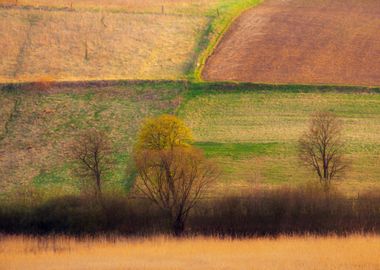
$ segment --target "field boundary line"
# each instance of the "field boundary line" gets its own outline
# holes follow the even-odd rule
[[[158,11],[145,11],[147,12],[139,11],[130,11],[121,9],[113,8],[79,8],[61,7],[47,6],[41,5],[37,6],[27,5],[18,6],[14,5],[0,5],[0,9],[7,10],[35,11],[48,12],[70,12],[77,13],[81,12],[98,13],[124,14],[131,15],[151,15],[164,16],[179,17],[202,18],[206,16],[204,16],[195,14],[191,14],[176,12],[163,13]]]
[[[201,82],[203,81],[202,76],[202,72],[206,63],[208,59],[213,53],[216,47],[218,46],[225,34],[231,26],[243,13],[260,4],[266,0],[257,0],[257,1],[247,6],[237,10],[236,13],[232,14],[230,18],[226,17],[227,22],[221,26],[221,31],[218,31],[218,29],[215,29],[216,33],[213,33],[209,40],[209,43],[204,51],[200,55],[196,63],[196,67],[193,75],[195,80]],[[215,24],[216,26],[218,22],[218,18],[220,18],[221,24],[223,21],[223,17],[216,17],[217,18],[211,21],[207,28],[211,28]],[[207,33],[207,29],[205,32]]]
[[[87,80],[83,81],[79,80],[67,81],[49,81],[49,88],[78,87],[101,87],[124,86],[145,86],[149,87],[154,86],[170,86],[181,85],[188,91],[211,92],[209,93],[222,92],[253,91],[264,91],[305,92],[322,92],[331,91],[352,93],[380,93],[380,86],[341,85],[325,84],[288,84],[241,82],[202,82],[204,81],[199,82],[179,79],[180,80]],[[33,89],[37,90],[40,81],[13,82],[0,82],[0,91],[34,90]]]
[[[8,117],[5,122],[4,127],[4,129],[1,135],[0,136],[0,143],[5,139],[10,132],[10,126],[14,121],[17,117],[19,113],[19,109],[21,102],[21,98],[17,97],[16,97],[14,101],[14,104],[10,112]]]

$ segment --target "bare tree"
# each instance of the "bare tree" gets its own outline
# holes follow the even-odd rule
[[[90,129],[81,133],[71,147],[71,153],[72,159],[76,162],[75,173],[82,181],[86,192],[87,191],[92,190],[97,199],[101,197],[103,180],[105,173],[113,167],[113,161],[111,158],[111,146],[109,138],[104,132],[94,129]]]
[[[139,151],[135,156],[135,161],[137,170],[139,176],[135,185],[137,189],[147,196],[151,200],[168,213],[171,219],[172,226],[174,233],[178,236],[182,234],[185,228],[185,223],[191,210],[202,196],[205,192],[207,187],[213,182],[217,175],[217,171],[215,166],[206,160],[202,152],[192,147],[174,147],[173,149],[147,150]]]
[[[300,158],[307,166],[311,167],[318,176],[321,182],[328,191],[332,180],[342,175],[342,174],[346,168],[346,163],[343,156],[344,144],[342,138],[342,123],[335,114],[328,112],[318,112],[312,116],[309,129],[302,136],[299,141]]]

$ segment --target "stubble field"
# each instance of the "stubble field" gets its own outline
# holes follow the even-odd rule
[[[2,60],[0,64],[0,82],[39,81],[56,81],[122,79],[183,79],[188,69],[192,64],[199,35],[207,23],[207,18],[200,16],[184,16],[153,14],[141,14],[77,11],[55,11],[12,9],[0,9],[0,56]]]
[[[22,7],[42,7],[66,9],[83,10],[91,10],[95,11],[100,10],[116,11],[121,12],[150,13],[162,13],[162,11],[167,14],[193,14],[197,11],[199,15],[208,11],[208,9],[216,6],[220,0],[141,0],[130,0],[126,1],[122,0],[60,0],[53,1],[45,0],[17,0],[17,6]],[[0,0],[0,4],[8,6],[16,6],[16,0]],[[163,6],[165,10],[161,10]]]

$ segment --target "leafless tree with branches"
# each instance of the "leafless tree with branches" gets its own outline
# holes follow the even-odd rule
[[[299,141],[299,146],[300,158],[307,166],[311,167],[318,176],[321,182],[327,191],[330,188],[331,182],[334,178],[341,176],[344,172],[347,164],[343,155],[344,149],[344,145],[342,137],[342,122],[336,115],[330,112],[317,112],[312,116],[309,129],[303,134]]]
[[[112,169],[113,165],[113,161],[111,157],[112,150],[109,138],[104,132],[94,129],[90,129],[81,133],[71,147],[71,158],[76,162],[75,174],[81,179],[86,192],[91,191],[97,198],[101,198],[102,190],[103,179],[106,172]]]
[[[139,177],[135,185],[137,189],[169,214],[171,219],[173,231],[177,236],[181,235],[185,228],[185,223],[191,210],[205,193],[206,189],[216,178],[218,173],[216,167],[206,159],[201,151],[192,147],[174,147],[173,149],[147,150],[139,151],[135,156],[135,162]]]

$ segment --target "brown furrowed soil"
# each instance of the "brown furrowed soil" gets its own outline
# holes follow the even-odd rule
[[[204,79],[212,81],[237,81],[279,83],[342,84],[347,85],[380,85],[380,5],[378,0],[268,0],[261,5],[246,12],[234,23],[219,44],[214,53],[208,60],[203,73]]]

